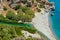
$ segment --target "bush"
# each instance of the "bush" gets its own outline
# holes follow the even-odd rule
[[[23,8],[22,6],[22,10],[25,14],[25,11],[30,10],[30,8],[25,6]]]
[[[14,20],[15,16],[15,13],[13,11],[9,10],[6,15],[6,18],[11,19],[9,20]]]
[[[37,8],[37,11],[40,12],[41,12],[41,10]]]
[[[3,6],[3,10],[6,11],[7,10],[6,6]]]
[[[35,16],[33,11],[27,7],[25,6],[23,7],[16,12],[18,12],[17,17],[18,15],[18,19],[19,17],[21,21],[24,22],[31,22],[33,17]]]
[[[0,22],[7,23],[17,23],[17,21],[10,20],[6,18],[0,18]]]
[[[21,33],[21,28],[17,27],[15,27],[16,34],[19,36],[20,36],[24,35]]]
[[[36,30],[32,28],[28,27],[24,27],[18,26],[20,27],[10,25],[0,24],[0,39],[5,40],[12,40],[14,38],[23,36],[22,32],[21,31],[21,30],[25,30],[31,33],[35,33]]]
[[[43,8],[44,6],[45,5],[41,4],[40,3],[39,8]]]
[[[33,11],[30,9],[28,10],[26,10],[25,13],[29,15],[33,18],[35,17],[33,16],[35,16]]]
[[[32,0],[32,3],[34,3],[34,0]]]
[[[17,5],[13,8],[16,10],[20,9],[21,6],[19,5]]]
[[[32,17],[29,15],[23,15],[21,21],[24,22],[31,22],[32,21]]]
[[[7,12],[6,17],[7,18],[10,20],[16,21],[19,22],[17,21],[27,22],[31,22],[33,17],[35,16],[33,11],[29,8],[25,6],[23,7],[22,8],[17,10],[17,15],[12,11],[10,10]]]

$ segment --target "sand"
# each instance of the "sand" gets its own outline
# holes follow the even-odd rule
[[[40,13],[36,13],[35,19],[34,17],[32,22],[34,26],[37,30],[41,32],[45,35],[51,40],[56,40],[56,39],[53,34],[51,30],[50,31],[50,26],[48,18],[49,14],[49,12],[45,12],[42,8],[42,11]]]

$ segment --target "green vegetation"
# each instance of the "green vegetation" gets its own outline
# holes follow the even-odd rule
[[[3,10],[6,11],[7,10],[6,6],[3,6]]]
[[[0,24],[4,24],[5,26],[8,25],[10,25],[8,27],[12,26],[16,26],[21,28],[22,29],[26,30],[27,32],[27,29],[30,33],[34,33],[36,31],[36,29],[32,26],[34,25],[22,23],[17,23],[16,21],[10,20],[6,18],[1,14],[0,17]],[[34,32],[33,32],[33,31],[34,31]]]
[[[6,19],[7,18],[11,20],[14,20],[15,14],[13,11],[8,11],[6,15]]]
[[[8,25],[4,24],[0,24],[0,39],[3,40],[12,40],[14,38],[23,36],[23,33],[22,35],[21,30],[25,30],[31,33],[35,33],[36,31],[36,29],[34,28],[27,27],[15,26],[7,24]]]
[[[16,21],[19,22],[17,21],[27,22],[31,22],[33,20],[31,19],[35,17],[33,16],[35,16],[33,11],[27,7],[25,6],[17,10],[17,15],[13,12],[10,10],[7,12],[6,17],[7,18],[10,20]]]
[[[21,6],[19,5],[17,5],[13,8],[16,10],[20,9]]]
[[[39,6],[39,8],[44,8],[44,5],[41,3]]]
[[[12,36],[15,36],[15,31],[13,27],[7,27],[7,24],[6,26],[4,25],[0,25],[0,39],[3,40],[10,40],[14,37]]]
[[[34,0],[32,0],[32,3],[34,3]]]
[[[31,9],[30,7],[34,6],[35,7],[39,8],[37,10],[39,12],[41,11],[40,8],[43,8],[44,6],[43,6],[43,3],[40,3],[40,0],[36,0],[37,1],[37,3],[34,3],[34,0],[31,1],[30,3],[29,1],[26,0],[20,0],[21,1],[16,3],[17,5],[13,9],[15,9],[15,11],[17,11],[17,14],[15,14],[15,12],[13,12],[13,10],[11,11],[11,10],[7,10],[7,7],[5,6],[3,7],[3,9],[5,11],[7,10],[6,17],[3,16],[2,14],[0,14],[0,40],[13,40],[13,38],[20,37],[22,36],[22,37],[24,37],[21,31],[24,30],[34,34],[37,31],[32,24],[29,23],[28,22],[31,22],[33,18],[35,17],[34,12]],[[46,39],[47,40],[49,40],[43,33],[39,32],[42,38]],[[15,0],[11,0],[11,3],[9,3],[9,5],[11,7],[11,4],[14,4],[14,2]],[[35,38],[28,38],[26,40],[37,40]],[[20,3],[23,3],[24,6],[21,6]],[[19,23],[19,21],[22,21]],[[25,5],[26,3],[27,5]],[[27,23],[25,23],[26,21]],[[10,0],[7,0],[10,1]],[[18,3],[18,4],[17,4]],[[39,4],[38,3],[39,3]],[[38,7],[37,6],[38,6]],[[43,40],[43,39],[42,39]]]
[[[35,16],[33,11],[28,7],[24,6],[23,8],[22,6],[22,11],[26,14],[30,15],[33,19],[34,17]]]
[[[0,17],[0,21],[1,19],[1,17],[3,21],[1,21],[0,22],[0,39],[3,40],[10,40],[17,37],[23,36],[23,33],[22,35],[21,30],[23,30],[27,31],[31,33],[35,33],[36,31],[36,29],[32,26],[29,24],[22,23],[21,25],[21,23],[17,23],[12,21],[10,21],[4,17],[3,16],[1,13]],[[32,40],[34,39],[33,37]],[[26,40],[28,40],[27,38]],[[5,18],[5,19],[4,20],[4,18]]]
[[[40,12],[41,12],[41,10],[37,8],[37,11]]]
[[[26,12],[24,11],[31,10],[29,9],[31,8],[24,6],[21,8],[24,13]]]
[[[9,23],[18,23],[16,21],[10,20],[6,18],[1,14],[0,15],[0,22]]]

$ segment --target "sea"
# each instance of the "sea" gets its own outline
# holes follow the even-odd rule
[[[49,2],[54,2],[55,10],[50,12],[50,13],[54,13],[54,15],[52,16],[50,16],[50,22],[52,31],[55,36],[57,40],[60,40],[60,0],[49,0]]]

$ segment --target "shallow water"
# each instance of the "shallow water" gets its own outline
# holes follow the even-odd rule
[[[54,16],[50,16],[51,20],[51,24],[52,26],[51,27],[54,33],[58,40],[60,40],[60,0],[49,0],[49,2],[54,2],[55,7],[55,11],[53,12],[54,14]]]

